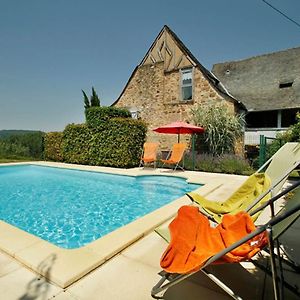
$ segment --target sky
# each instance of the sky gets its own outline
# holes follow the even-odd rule
[[[62,131],[68,123],[84,123],[84,111],[82,89],[90,96],[92,85],[100,97],[101,105],[110,105],[117,99],[134,69],[140,62],[165,23],[171,28],[199,61],[210,71],[215,63],[242,59],[258,55],[300,46],[300,28],[273,10],[261,0],[192,0],[188,1],[166,0],[139,1],[133,0],[120,1],[82,0],[0,0],[0,129],[24,129],[48,131]],[[274,6],[300,24],[300,0],[267,0]]]

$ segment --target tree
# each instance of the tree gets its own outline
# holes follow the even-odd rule
[[[100,100],[93,86],[92,89],[91,102],[91,106],[98,106],[99,108],[100,104]]]
[[[27,157],[40,159],[43,158],[43,147],[44,133],[39,131],[34,131],[36,132],[32,132],[16,134],[11,135],[4,138],[0,139],[0,155],[2,158],[19,157]]]
[[[82,90],[83,95],[84,99],[84,108],[86,109],[90,107],[95,107],[93,106],[99,107],[100,105],[100,100],[94,88],[93,86],[92,89],[92,94],[89,100],[88,95]]]
[[[229,111],[228,105],[223,102],[218,103],[212,103],[205,105],[200,105],[196,108],[192,110],[193,119],[195,123],[200,126],[203,126],[205,130],[204,135],[209,151],[213,156],[220,155],[226,153],[230,153],[234,152],[234,147],[237,140],[242,136],[245,123],[244,115],[242,114],[237,115]]]
[[[89,99],[85,92],[82,90],[82,91],[84,98],[84,108],[86,109],[90,107],[90,104]]]

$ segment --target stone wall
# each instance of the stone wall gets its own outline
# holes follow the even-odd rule
[[[191,121],[191,109],[212,100],[217,101],[225,100],[211,85],[198,68],[194,68],[193,97],[193,101],[181,101],[180,80],[180,71],[164,72],[164,63],[160,62],[153,65],[149,64],[138,67],[119,100],[115,105],[118,107],[137,108],[140,118],[148,124],[148,128],[147,141],[156,141],[160,143],[160,149],[165,150],[170,149],[173,144],[177,142],[177,135],[158,134],[151,130],[155,128],[175,121]],[[182,135],[180,140],[190,142],[190,135]],[[234,103],[226,101],[233,111],[234,111]]]

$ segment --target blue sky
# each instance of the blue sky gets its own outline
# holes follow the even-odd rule
[[[83,99],[81,89],[90,94],[93,85],[100,97],[102,105],[110,105],[119,95],[135,67],[141,60],[164,24],[168,25],[179,37],[194,55],[206,68],[211,69],[214,63],[241,59],[257,55],[300,46],[300,28],[277,13],[260,0],[223,0],[207,1],[191,0],[186,2],[174,0],[133,1],[67,0],[29,0],[25,1],[7,0],[0,0],[0,129],[30,129],[48,131],[63,130],[68,123],[84,123]],[[300,0],[269,0],[268,1],[300,24]]]

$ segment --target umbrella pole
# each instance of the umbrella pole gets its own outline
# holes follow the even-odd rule
[[[192,169],[194,172],[195,168],[195,142],[194,138],[195,134],[192,134]]]

